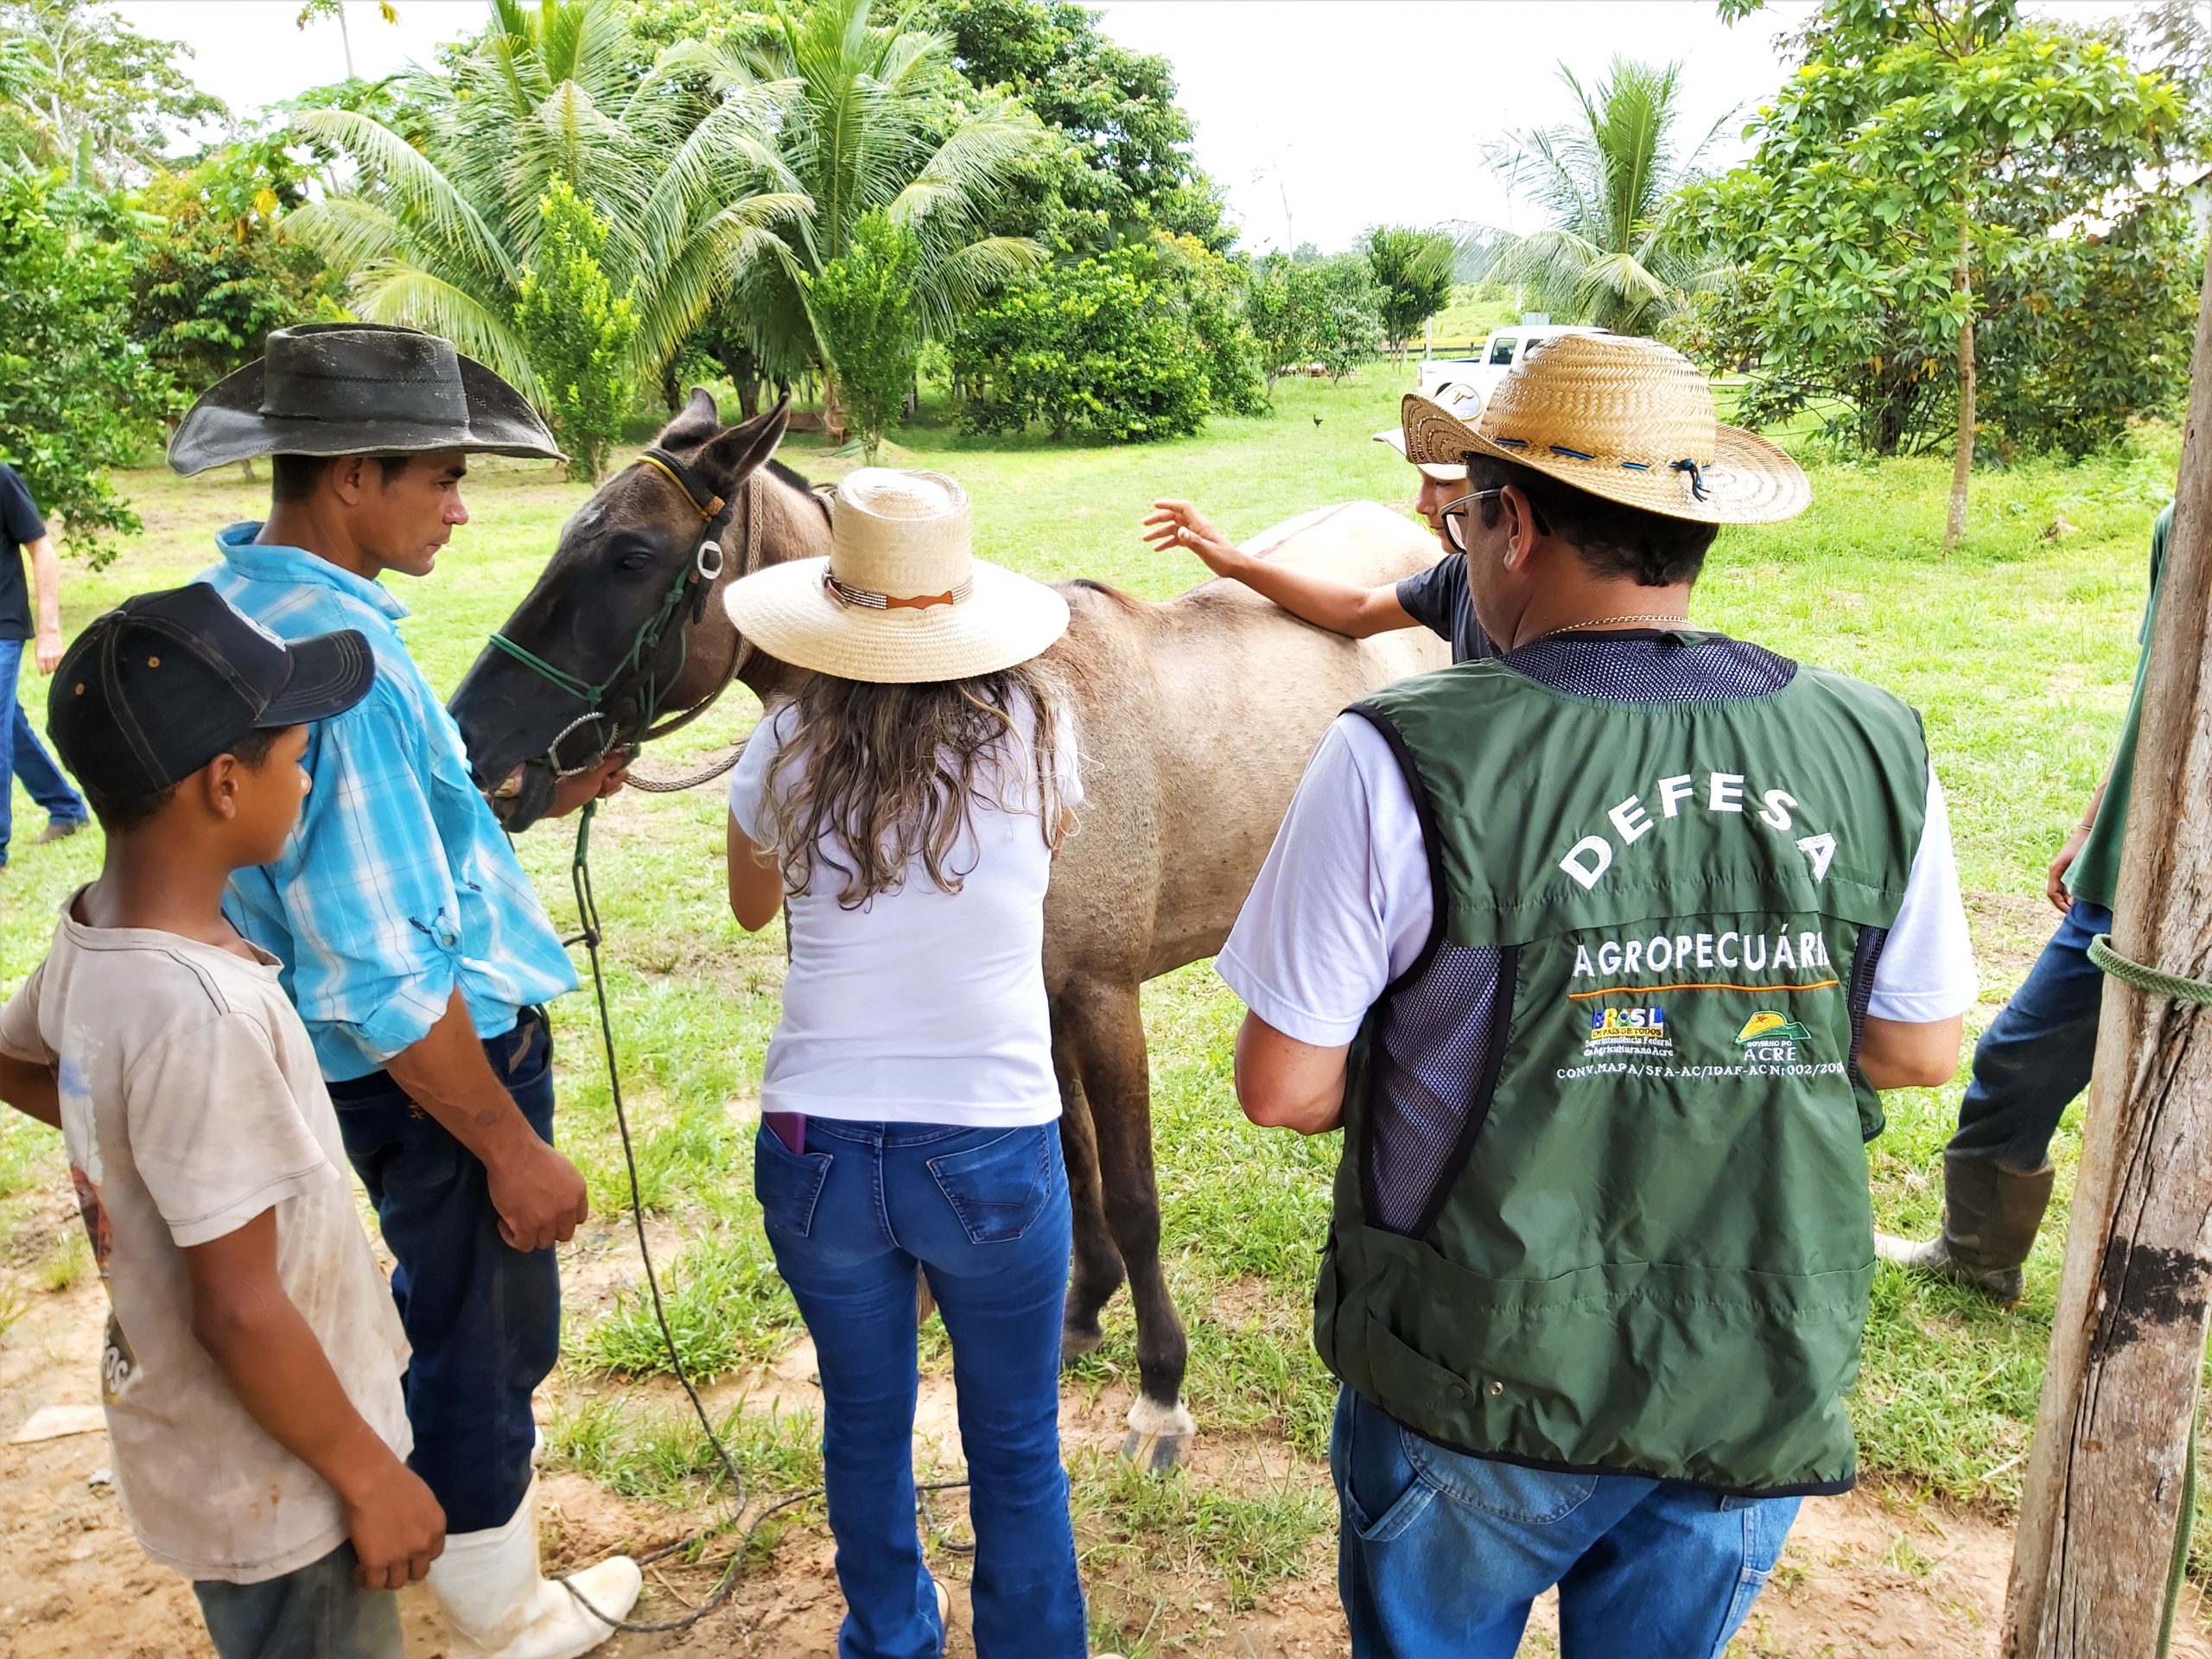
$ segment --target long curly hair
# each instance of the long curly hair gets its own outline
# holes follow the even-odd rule
[[[1038,658],[998,672],[960,680],[903,684],[874,683],[816,673],[792,698],[792,725],[765,779],[766,805],[785,889],[795,896],[810,891],[827,864],[837,880],[839,906],[853,910],[902,885],[917,861],[938,889],[957,893],[968,871],[953,868],[977,800],[1011,812],[1037,810],[1046,845],[1056,853],[1066,831],[1058,757],[1070,695],[1058,671]],[[1015,726],[1025,702],[1033,719],[1033,736]],[[1032,764],[1029,779],[1012,762],[1026,752]]]

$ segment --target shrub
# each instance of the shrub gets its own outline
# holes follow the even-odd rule
[[[623,362],[639,327],[639,318],[628,292],[616,296],[601,261],[609,224],[557,175],[538,203],[544,236],[531,265],[521,273],[514,310],[515,328],[544,391],[549,423],[568,455],[570,478],[594,483],[604,472],[607,452],[619,435],[632,393]]]
[[[835,390],[873,465],[879,453],[884,432],[894,422],[913,383],[920,340],[920,319],[912,302],[913,278],[919,264],[919,248],[911,230],[892,224],[885,212],[874,209],[856,221],[849,247],[805,283],[807,302],[835,384]]]

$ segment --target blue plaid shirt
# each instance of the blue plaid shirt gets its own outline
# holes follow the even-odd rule
[[[300,549],[254,543],[259,526],[248,522],[218,535],[223,562],[201,576],[240,611],[284,639],[357,628],[372,644],[378,671],[372,690],[357,707],[315,728],[302,763],[314,782],[299,824],[278,861],[233,874],[225,911],[243,935],[283,961],[284,986],[310,1032],[325,1077],[335,1081],[366,1077],[423,1037],[445,1011],[458,982],[478,1033],[487,1039],[512,1030],[520,1009],[576,988],[575,969],[494,816],[474,784],[458,728],[407,652],[396,624],[408,611],[383,588]]]

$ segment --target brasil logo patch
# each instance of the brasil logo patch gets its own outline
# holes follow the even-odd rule
[[[1669,1058],[1675,1050],[1663,1007],[1607,1007],[1592,1011],[1585,1046],[1585,1058],[1632,1056],[1646,1058]]]
[[[1771,1010],[1761,1010],[1752,1014],[1735,1038],[1747,1061],[1757,1063],[1789,1063],[1797,1059],[1797,1044],[1812,1042],[1812,1033],[1802,1023]]]

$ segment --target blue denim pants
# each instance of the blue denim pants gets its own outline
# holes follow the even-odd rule
[[[384,1241],[396,1259],[391,1290],[413,1352],[404,1385],[415,1444],[409,1462],[444,1508],[449,1534],[465,1534],[499,1527],[513,1516],[529,1486],[536,1433],[531,1398],[558,1358],[559,1288],[556,1251],[517,1252],[501,1238],[483,1164],[384,1073],[329,1085],[347,1154],[376,1209]],[[554,1139],[550,1033],[542,1010],[526,1008],[512,1033],[485,1041],[486,1057],[533,1129],[550,1144]]]
[[[2018,1173],[2039,1170],[2047,1161],[2050,1144],[2066,1109],[2088,1084],[2096,1043],[2105,976],[2087,956],[2093,938],[2113,930],[2110,910],[2077,899],[2065,915],[2019,988],[1985,1030],[1979,1042],[1949,1153],[1987,1160]]]
[[[396,1592],[361,1589],[353,1580],[359,1558],[350,1540],[320,1560],[272,1580],[248,1585],[197,1580],[193,1586],[219,1659],[403,1659],[404,1649]]]
[[[6,864],[12,827],[12,779],[19,777],[35,803],[55,821],[65,823],[85,821],[88,815],[87,805],[46,751],[17,697],[18,682],[26,641],[0,639],[0,867]]]
[[[1560,1591],[1561,1659],[1718,1659],[1772,1571],[1800,1504],[1798,1498],[1732,1498],[1682,1483],[1638,1477],[1541,1471],[1453,1452],[1404,1428],[1352,1389],[1341,1390],[1330,1456],[1341,1503],[1339,1578],[1355,1659],[1513,1659],[1535,1598],[1556,1583]]]
[[[976,1652],[982,1659],[1086,1659],[1087,1633],[1058,1437],[1060,1328],[1071,1251],[1071,1202],[1055,1125],[1002,1128],[860,1122],[808,1116],[799,1154],[765,1127],[756,1140],[755,1186],[772,1250],[815,1342],[824,1400],[823,1450],[830,1522],[848,1611],[840,1633],[840,1659],[936,1659],[944,1640],[917,1528],[912,1440],[918,1389],[916,1270],[925,1273],[950,1338],[976,1548],[971,1587]]]

